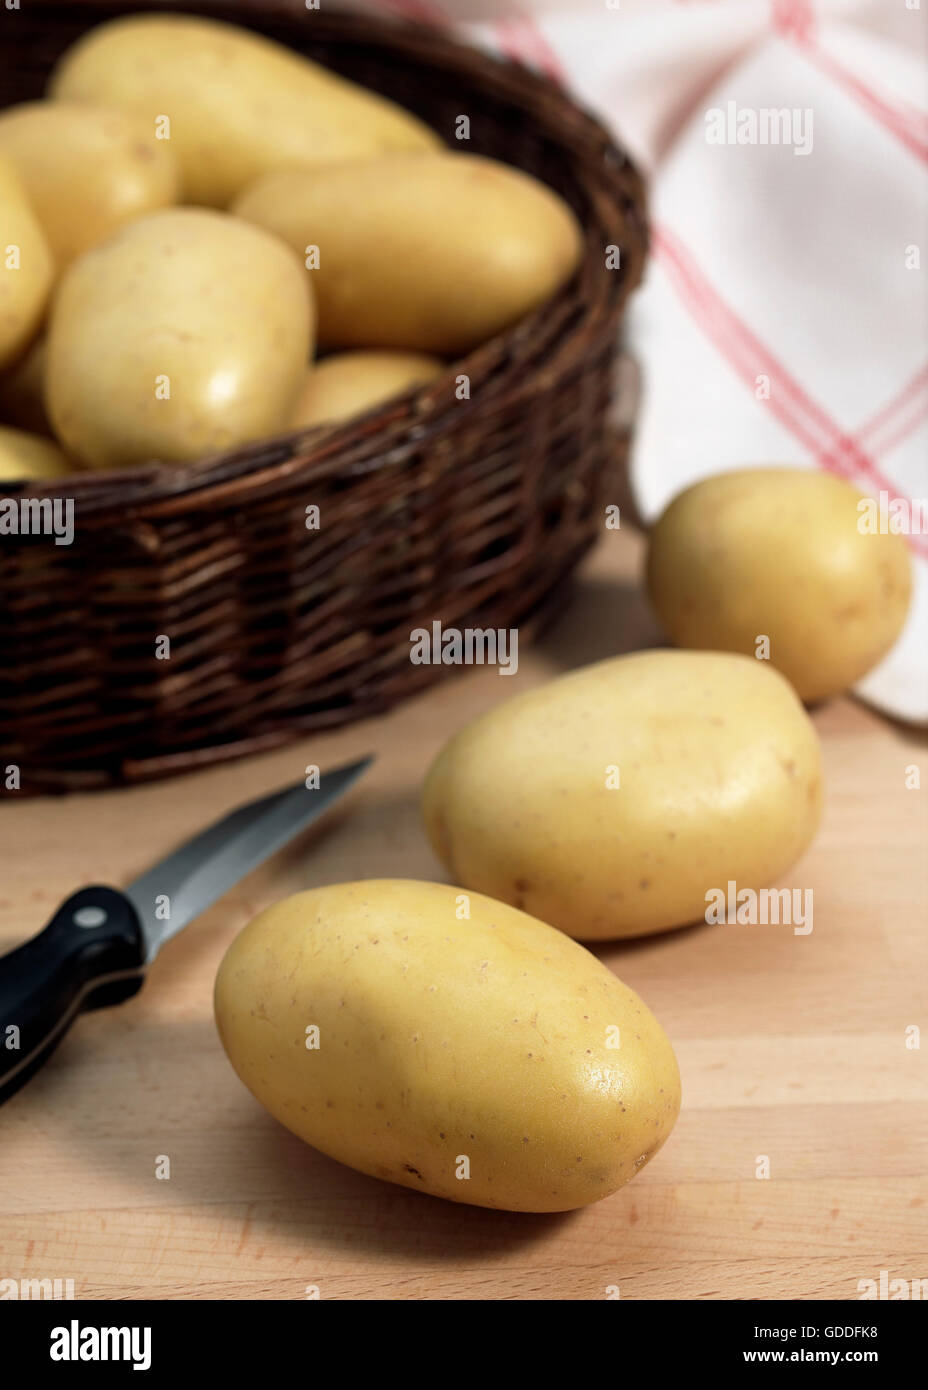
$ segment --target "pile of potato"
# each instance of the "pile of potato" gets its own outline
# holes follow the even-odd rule
[[[55,476],[73,468],[112,469],[150,461],[179,464],[268,435],[350,416],[438,375],[449,358],[466,352],[527,314],[567,282],[581,258],[581,230],[571,210],[549,188],[512,167],[444,147],[436,133],[407,111],[260,36],[216,21],[176,15],[137,15],[111,21],[91,31],[63,55],[50,80],[46,99],[0,111],[0,226],[5,257],[0,272],[0,480]],[[330,354],[314,366],[317,347]]]

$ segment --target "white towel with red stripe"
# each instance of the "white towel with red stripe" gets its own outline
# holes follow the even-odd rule
[[[917,586],[907,626],[895,648],[858,688],[863,698],[905,721],[928,721],[928,535],[916,531],[928,488],[928,336],[926,328],[928,116],[925,112],[926,0],[586,0],[380,0],[378,8],[437,23],[457,22],[477,42],[549,72],[608,121],[650,175],[654,235],[652,264],[631,313],[631,343],[643,364],[644,390],[632,468],[633,487],[642,515],[651,520],[678,489],[709,473],[754,463],[784,462],[831,470],[910,517]]]

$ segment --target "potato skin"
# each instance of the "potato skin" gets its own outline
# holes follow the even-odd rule
[[[74,471],[62,451],[50,440],[29,432],[0,426],[0,483],[30,479],[53,479]]]
[[[53,279],[53,261],[47,241],[20,179],[10,161],[0,157],[0,296],[0,371],[15,365],[26,351],[39,329]]]
[[[46,341],[43,336],[34,340],[27,352],[7,371],[0,376],[0,423],[35,434],[51,436],[52,431],[45,407],[44,384]]]
[[[458,1202],[519,1211],[565,1211],[602,1198],[629,1180],[665,1141],[679,1112],[680,1086],[676,1059],[664,1032],[639,998],[584,948],[522,913],[471,893],[469,920],[458,920],[459,890],[438,884],[374,879],[302,892],[260,913],[231,944],[217,975],[214,1004],[220,1037],[237,1074],[269,1112],[305,1141],[363,1173]],[[306,1029],[314,1024],[320,1031],[318,1050],[306,1048]],[[470,1158],[470,1179],[454,1176],[461,1154]],[[618,1027],[619,1048],[607,1046],[607,1029]]]
[[[382,351],[336,353],[315,364],[308,373],[293,415],[292,426],[304,427],[348,419],[430,380],[440,373],[444,365],[441,360],[426,354]]]
[[[705,918],[707,891],[735,880],[740,888],[761,888],[776,880],[809,845],[820,817],[822,794],[821,754],[815,730],[790,685],[765,663],[729,654],[651,651],[606,660],[514,697],[468,725],[445,745],[429,770],[423,792],[423,816],[431,844],[455,882],[514,905],[584,941],[655,933]],[[607,779],[618,768],[618,787]]]
[[[156,459],[172,464],[187,461],[285,429],[303,380],[312,342],[312,310],[306,278],[288,248],[263,232],[216,211],[182,208],[158,212],[133,222],[74,262],[62,278],[49,319],[45,396],[53,426],[66,448],[85,464],[98,468],[120,467]],[[170,399],[163,398],[163,380],[169,383]]]
[[[650,533],[646,583],[655,609],[669,637],[676,645],[753,654],[759,634],[770,638],[770,661],[789,679],[803,700],[813,702],[850,688],[890,650],[903,626],[911,595],[911,566],[905,541],[896,534],[862,534],[858,528],[861,493],[839,478],[814,470],[782,467],[743,469],[701,480],[672,500]]]
[[[143,119],[154,141],[156,121],[170,117],[170,142],[182,171],[182,201],[224,208],[242,188],[267,171],[296,165],[314,167],[327,162],[369,157],[380,151],[435,148],[440,142],[432,130],[402,108],[336,75],[272,40],[221,21],[181,15],[142,14],[119,18],[94,28],[65,53],[52,75],[49,92],[54,99],[93,102],[132,111]]]
[[[404,349],[452,356],[473,348],[539,306],[569,279],[580,259],[583,236],[571,210],[550,188],[517,169],[477,155],[438,153],[413,156],[397,155],[314,171],[287,170],[258,180],[233,206],[237,214],[279,235],[304,259],[307,246],[319,247],[319,267],[309,270],[318,301],[320,342],[331,347],[374,347]]]
[[[44,231],[59,271],[84,251],[103,240],[124,223],[177,201],[180,174],[168,142],[151,140],[151,131],[140,119],[126,112],[76,103],[36,101],[12,107],[0,113],[0,152],[14,164]]]

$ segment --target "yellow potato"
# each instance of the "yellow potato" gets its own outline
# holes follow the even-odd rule
[[[11,107],[0,113],[0,153],[15,166],[44,231],[59,270],[85,250],[103,240],[125,222],[176,202],[179,189],[179,172],[168,142],[151,140],[149,126],[128,112],[75,103],[38,101]]]
[[[738,888],[758,890],[775,880],[807,849],[818,823],[823,795],[820,750],[814,727],[789,684],[766,663],[727,654],[652,651],[606,660],[512,698],[467,726],[446,744],[427,774],[422,808],[430,842],[455,882],[514,905],[580,939],[607,939],[661,931],[705,918],[708,892],[736,881]]]
[[[49,95],[57,99],[88,101],[129,110],[142,117],[152,137],[168,133],[183,175],[183,201],[223,207],[246,185],[265,172],[293,165],[312,166],[373,155],[380,151],[434,148],[439,142],[434,132],[401,107],[340,77],[283,46],[244,29],[213,20],[180,15],[143,14],[120,18],[96,27],[66,52],[52,76]]]
[[[53,262],[46,238],[15,169],[9,161],[0,157],[0,372],[16,363],[38,331],[53,279]]]
[[[74,471],[62,451],[48,439],[25,431],[0,426],[0,483],[31,479],[52,479]]]
[[[308,373],[293,416],[292,426],[308,426],[347,419],[428,381],[440,373],[444,365],[439,359],[423,354],[380,351],[337,353],[313,366]]]
[[[36,339],[25,355],[11,368],[0,377],[0,423],[45,436],[53,434],[47,416],[44,397],[44,375],[46,351],[46,340],[44,336]]]
[[[826,472],[782,467],[745,469],[708,478],[685,490],[671,502],[651,532],[646,578],[651,599],[668,636],[679,646],[755,654],[760,638],[769,638],[769,659],[791,682],[803,700],[812,701],[844,691],[865,675],[892,647],[904,624],[911,593],[911,566],[905,541],[898,534],[865,534],[861,492]]]
[[[680,1080],[671,1044],[642,1001],[584,948],[531,917],[481,896],[430,883],[372,880],[302,892],[262,912],[233,942],[220,967],[215,990],[216,1019],[223,1044],[237,1074],[269,1112],[302,1139],[363,1173],[459,1202],[518,1211],[560,1211],[586,1205],[622,1187],[657,1151],[672,1129],[680,1104]]]
[[[320,342],[330,346],[401,348],[451,356],[474,347],[539,306],[570,278],[581,256],[582,234],[572,211],[551,189],[519,170],[476,155],[439,153],[414,156],[398,155],[311,172],[290,170],[268,175],[249,188],[235,204],[237,214],[281,236],[306,261],[318,300]],[[318,264],[313,268],[313,247],[318,247]]]
[[[46,393],[50,417],[58,437],[82,462],[97,468],[118,467],[155,459],[170,463],[193,460],[286,428],[304,377],[311,346],[312,310],[307,280],[291,252],[272,236],[219,212],[185,208],[157,212],[130,224],[105,243],[85,253],[65,273],[56,294],[48,334]]]

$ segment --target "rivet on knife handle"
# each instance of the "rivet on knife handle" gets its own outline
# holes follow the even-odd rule
[[[143,980],[145,945],[138,916],[129,898],[114,888],[94,886],[80,890],[65,901],[41,933],[0,959],[0,1104],[17,1091],[49,1056],[80,1012],[120,1002],[137,992]]]

